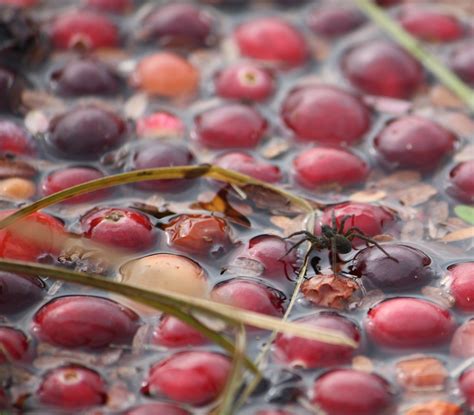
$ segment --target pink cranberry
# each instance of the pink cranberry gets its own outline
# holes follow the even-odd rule
[[[284,303],[285,297],[283,293],[276,289],[262,283],[249,280],[236,278],[234,279],[218,283],[213,289],[211,293],[212,300],[247,310],[272,316],[281,317],[284,311]]]
[[[148,217],[141,213],[132,209],[112,208],[94,208],[81,218],[81,225],[85,236],[97,242],[118,247],[136,251],[140,251],[148,249],[155,243],[155,234],[153,231],[153,226]]]
[[[314,141],[329,145],[352,144],[360,140],[370,127],[370,113],[366,106],[355,96],[339,88],[325,85],[300,86],[292,90],[283,102],[281,116],[288,127],[295,133],[298,138],[308,141]]]
[[[166,403],[151,403],[147,404],[143,404],[128,411],[123,415],[190,415],[189,412],[176,406]]]
[[[461,392],[464,396],[468,409],[474,410],[474,368],[471,368],[462,373],[459,379],[459,384]]]
[[[474,86],[474,46],[472,42],[468,44],[458,48],[452,55],[450,58],[450,64],[452,68],[461,79],[468,83],[472,86]]]
[[[170,113],[163,111],[159,111],[136,120],[136,131],[139,137],[145,138],[178,137],[184,136],[185,126],[179,117]]]
[[[316,380],[313,387],[313,393],[312,402],[320,408],[328,415],[347,415],[351,414],[378,415],[385,412],[393,403],[393,398],[390,390],[390,386],[386,380],[375,374],[349,369],[336,369],[325,373]]]
[[[474,262],[468,262],[464,263],[456,264],[448,268],[451,285],[451,294],[454,298],[456,303],[456,307],[464,312],[474,312]]]
[[[355,8],[349,7],[331,7],[315,8],[310,13],[307,22],[309,27],[313,33],[330,38],[335,38],[346,34],[354,30],[363,24],[365,21],[364,15]]]
[[[378,304],[369,311],[366,322],[366,329],[369,336],[377,345],[390,348],[405,349],[434,347],[444,344],[450,340],[455,327],[455,322],[449,311],[431,302],[415,298],[393,298]]]
[[[215,86],[217,94],[224,98],[254,101],[262,101],[266,99],[272,94],[275,87],[274,79],[270,71],[260,65],[249,62],[244,63],[239,63],[229,66],[218,73],[215,79]]]
[[[447,191],[450,195],[463,202],[471,204],[474,203],[474,160],[467,160],[469,161],[462,162],[456,165],[449,173],[449,182]]]
[[[152,366],[147,380],[143,387],[144,393],[154,396],[161,395],[179,402],[199,406],[205,405],[214,401],[224,389],[231,367],[231,361],[225,356],[214,352],[194,351],[177,353],[159,362]]]
[[[238,172],[269,183],[274,183],[280,181],[282,177],[279,167],[267,162],[260,161],[251,155],[243,152],[231,152],[223,155],[216,159],[214,163],[215,164],[223,168],[233,170]]]
[[[291,366],[300,366],[311,369],[331,366],[349,363],[356,352],[352,347],[334,345],[314,340],[310,340],[288,334],[279,334],[275,341],[274,354],[277,360]],[[313,327],[319,329],[327,329],[338,333],[357,342],[360,342],[360,332],[356,325],[344,317],[332,312],[322,312],[317,314],[297,319],[295,322]]]
[[[390,42],[383,40],[374,40],[359,45],[350,50],[344,57],[342,64],[343,70],[346,76],[354,86],[366,93],[374,95],[379,95],[402,99],[409,98],[414,94],[423,81],[423,73],[422,68],[419,63],[406,52],[398,46]]]
[[[106,347],[112,343],[129,343],[138,329],[139,317],[131,310],[109,299],[92,296],[73,296],[59,297],[44,305],[34,316],[32,329],[39,339],[54,345],[70,348],[86,347],[91,348],[101,348]]]
[[[42,381],[37,392],[37,397],[42,404],[49,405],[63,409],[76,410],[105,404],[107,399],[106,384],[100,375],[95,371],[79,365],[69,365],[57,368],[47,372]]]
[[[274,17],[265,17],[246,22],[240,25],[235,32],[234,37],[242,55],[251,58],[290,67],[298,66],[304,64],[308,57],[308,52],[305,40],[299,32],[285,21]]]
[[[133,8],[133,0],[85,0],[85,2],[88,7],[96,9],[103,12],[107,12],[121,14],[125,13]]]
[[[25,334],[21,331],[14,328],[4,326],[0,326],[0,365],[14,361],[20,361],[24,359],[27,355],[29,347],[28,339]]]
[[[374,146],[378,154],[382,161],[394,167],[407,168],[413,168],[425,171],[433,171],[447,155],[453,150],[456,139],[455,135],[438,124],[428,119],[416,116],[405,116],[388,123],[388,125],[379,133],[374,142]]]
[[[152,335],[152,343],[154,344],[172,348],[190,346],[201,345],[207,343],[207,338],[198,331],[192,327],[175,317],[169,315],[162,317],[159,323],[155,328]]]
[[[75,10],[63,14],[57,17],[53,23],[51,33],[51,37],[55,47],[59,49],[66,49],[75,47],[79,45],[84,46],[90,49],[105,48],[112,48],[118,46],[119,42],[119,36],[118,29],[107,16],[90,11],[80,10]]]
[[[6,120],[2,120],[0,123],[0,153],[10,153],[24,155],[33,155],[35,152],[35,147],[33,141],[25,130],[13,122]]]
[[[24,311],[34,304],[39,303],[42,299],[45,293],[44,289],[45,285],[41,279],[37,277],[29,277],[11,273],[0,271],[0,314],[5,315],[9,315],[19,313]]]
[[[457,357],[461,358],[465,358],[474,357],[474,320],[469,320],[456,329],[453,336],[450,347],[451,354]]]
[[[251,107],[241,104],[227,104],[209,110],[197,116],[195,120],[195,129],[194,134],[200,143],[207,147],[216,149],[231,148],[255,148],[262,138],[267,127],[267,121],[261,116],[259,112]]]
[[[302,152],[295,158],[293,163],[295,171],[295,177],[297,182],[304,187],[311,189],[333,185],[350,186],[362,182],[369,172],[369,168],[365,162],[357,156],[344,150],[328,148],[316,147]]]

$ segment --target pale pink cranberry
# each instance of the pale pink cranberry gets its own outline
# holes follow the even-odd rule
[[[180,137],[184,135],[185,127],[180,118],[170,113],[163,111],[159,111],[143,117],[137,120],[136,127],[136,131],[139,136],[145,138],[150,138],[173,137],[175,136]]]
[[[458,164],[449,172],[449,181],[447,190],[448,194],[461,201],[470,204],[474,203],[474,160],[468,160]]]
[[[454,298],[458,309],[465,312],[474,312],[474,262],[467,262],[465,263],[455,264],[449,268],[449,277],[451,285],[450,290],[451,290],[451,294]]]
[[[461,358],[465,358],[474,357],[474,320],[469,320],[460,326],[454,333],[451,343],[450,348],[451,354],[457,357]]]

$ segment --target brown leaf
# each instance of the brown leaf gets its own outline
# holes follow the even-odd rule
[[[357,356],[355,356],[352,360],[352,368],[356,370],[363,371],[368,373],[373,372],[374,368],[374,365],[371,359],[365,356],[361,355]]]
[[[37,170],[32,166],[24,161],[15,159],[11,159],[4,157],[0,157],[0,179],[13,178],[13,177],[28,178],[32,178],[37,174]]]
[[[466,146],[461,150],[462,151],[457,152],[455,156],[453,157],[456,162],[460,162],[472,160],[474,159],[474,144],[470,144]],[[473,134],[474,136],[474,131]]]
[[[287,152],[291,147],[290,143],[286,140],[278,137],[274,137],[265,145],[261,151],[262,156],[268,159],[273,159],[278,157]]]
[[[399,361],[396,365],[396,377],[397,381],[405,390],[412,391],[439,391],[444,389],[448,374],[447,370],[444,365],[439,359],[432,357],[420,355]]]
[[[460,112],[452,112],[438,116],[438,119],[441,124],[455,133],[462,136],[471,137],[474,135],[474,120],[467,115]],[[471,153],[471,160],[473,157]]]
[[[284,236],[288,236],[295,232],[301,231],[304,227],[304,215],[300,215],[292,219],[285,216],[272,216],[270,219],[271,223],[275,225],[283,231]]]
[[[441,239],[441,241],[448,242],[452,242],[469,239],[474,238],[474,226],[470,227],[464,228],[449,233]]]
[[[352,295],[359,287],[356,283],[348,278],[341,277],[334,275],[318,275],[309,279],[303,283],[301,290],[305,298],[312,303],[323,307],[327,307],[339,309],[344,309],[348,301]]]
[[[436,400],[434,401],[418,404],[414,406],[405,412],[405,415],[463,415],[463,411],[458,405],[444,401]]]
[[[418,220],[411,220],[406,222],[402,228],[400,236],[402,240],[406,239],[407,240],[419,240],[423,239],[424,231],[424,223]]]
[[[402,189],[406,188],[409,185],[420,182],[421,178],[421,174],[419,172],[410,170],[401,170],[394,173],[379,180],[376,184],[376,188],[384,188],[385,190],[389,189],[393,190]]]
[[[432,197],[437,194],[437,189],[429,184],[424,183],[420,183],[399,191],[395,194],[398,199],[403,205],[408,206],[415,206],[423,203],[427,201]]]
[[[386,192],[382,190],[368,189],[369,190],[365,190],[354,193],[349,197],[350,200],[355,202],[366,203],[374,202],[379,201],[383,199],[387,196]]]
[[[432,103],[436,106],[442,107],[457,108],[461,109],[464,107],[464,103],[446,87],[437,83],[436,85],[431,88],[430,95],[430,99]]]

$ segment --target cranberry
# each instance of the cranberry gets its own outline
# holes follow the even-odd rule
[[[8,315],[17,313],[23,311],[32,305],[41,301],[44,295],[44,289],[45,285],[41,279],[37,277],[29,277],[0,271],[0,314]]]
[[[376,3],[381,6],[384,7],[389,7],[394,6],[399,4],[404,0],[376,0]]]
[[[376,246],[367,247],[359,252],[354,258],[351,272],[361,278],[364,283],[372,288],[379,288],[385,291],[402,291],[426,285],[434,276],[434,272],[430,266],[432,261],[430,257],[423,252],[411,246],[400,244],[384,244],[383,248],[391,257],[389,257]]]
[[[280,181],[282,177],[279,167],[267,162],[260,161],[251,155],[243,152],[232,152],[223,155],[216,159],[214,163],[215,164],[223,168],[233,170],[238,172],[269,183],[274,183]]]
[[[456,329],[452,338],[450,348],[451,354],[457,357],[464,358],[474,357],[474,320],[469,320]]]
[[[215,79],[215,87],[218,95],[225,98],[253,101],[262,101],[268,98],[273,92],[275,85],[274,79],[270,71],[263,67],[255,63],[249,62],[233,64],[218,73]]]
[[[25,83],[22,78],[8,69],[0,67],[0,112],[17,113],[23,109],[22,102],[22,95],[25,88]]]
[[[0,4],[12,5],[12,6],[25,8],[30,7],[36,6],[39,0],[0,0]]]
[[[175,115],[164,111],[159,111],[137,120],[136,127],[137,135],[143,138],[179,137],[183,136],[186,128],[180,118]]]
[[[447,191],[450,195],[463,202],[471,204],[474,203],[474,160],[467,160],[469,161],[462,162],[456,165],[449,173],[449,182]]]
[[[27,355],[29,346],[27,336],[21,331],[10,327],[0,326],[0,365],[9,362],[16,361],[20,361],[24,359]]]
[[[326,7],[313,9],[310,13],[307,21],[308,25],[312,32],[318,35],[333,38],[344,35],[354,30],[363,24],[365,21],[364,15],[355,8],[349,7]]]
[[[449,267],[449,275],[451,284],[450,291],[455,300],[457,308],[465,312],[474,312],[474,262],[465,262],[467,263],[462,263]]]
[[[89,238],[97,242],[130,250],[139,251],[148,249],[155,243],[155,234],[153,231],[153,226],[147,216],[137,211],[131,209],[113,208],[94,208],[81,218],[81,226],[85,237]]]
[[[287,126],[301,139],[308,141],[314,141],[329,145],[352,144],[360,139],[370,127],[370,113],[361,100],[349,93],[335,87],[323,85],[314,85],[294,88],[283,102],[281,113],[283,119]]]
[[[207,147],[216,149],[229,148],[251,148],[256,147],[262,138],[267,127],[267,122],[254,108],[241,104],[227,104],[206,111],[195,118],[195,129],[194,134],[201,144]]]
[[[10,406],[9,399],[5,391],[5,389],[1,388],[0,389],[0,409],[8,409]]]
[[[228,250],[232,244],[231,237],[231,230],[227,222],[223,219],[211,215],[197,214],[193,215],[183,214],[176,217],[169,222],[165,227],[168,238],[169,245],[179,250],[193,254],[208,255],[220,255]]]
[[[119,76],[107,65],[95,59],[87,58],[81,58],[81,59],[69,61],[62,67],[54,71],[51,75],[51,80],[52,88],[58,95],[65,96],[104,95],[109,95],[117,93],[121,85]]]
[[[190,415],[189,412],[170,404],[166,403],[151,403],[147,404],[143,404],[128,411],[123,415]]]
[[[0,153],[27,155],[34,155],[35,151],[35,147],[33,141],[26,131],[15,123],[7,120],[0,120]]]
[[[472,86],[474,86],[474,46],[472,43],[463,46],[454,51],[450,59],[450,64],[452,68],[461,79],[468,83]]]
[[[89,348],[102,348],[113,344],[130,342],[138,328],[139,317],[134,312],[111,300],[105,298],[90,296],[75,295],[58,297],[44,305],[34,316],[32,330],[40,340],[44,341],[57,346],[72,348],[84,347]]]
[[[274,353],[277,360],[283,362],[288,365],[314,369],[314,368],[327,367],[349,363],[356,352],[352,347],[335,345],[322,342],[315,340],[310,340],[288,334],[278,334],[275,342]],[[328,329],[338,333],[357,342],[360,342],[360,333],[356,325],[344,317],[336,313],[330,312],[323,312],[298,319],[295,322],[313,327],[319,329]]]
[[[374,140],[374,146],[378,154],[382,161],[394,167],[407,168],[413,168],[425,171],[430,171],[436,168],[445,157],[453,150],[456,139],[455,135],[436,123],[428,119],[416,116],[404,116],[388,123],[385,127]]]
[[[375,374],[349,369],[336,369],[325,373],[316,380],[313,387],[313,393],[312,402],[324,411],[328,415],[345,415],[352,414],[377,415],[385,412],[392,404],[393,398],[390,390],[390,386],[386,380]]]
[[[158,40],[162,46],[166,46],[173,45],[193,47],[200,47],[209,45],[212,41],[212,32],[213,20],[209,14],[195,5],[184,3],[169,3],[156,8],[152,12],[147,15],[141,24],[140,38],[145,41]]]
[[[93,12],[84,10],[74,10],[62,14],[55,19],[52,26],[51,36],[54,46],[59,49],[66,49],[75,47],[79,45],[90,49],[103,48],[110,48],[117,47],[119,43],[119,36],[118,29],[107,16]]]
[[[47,137],[47,142],[64,157],[71,159],[97,158],[106,151],[118,145],[123,139],[127,130],[127,126],[124,120],[117,115],[113,113],[98,107],[90,105],[91,106],[79,106],[68,111],[52,119],[49,125]]]
[[[152,343],[154,344],[172,348],[206,344],[207,340],[201,333],[192,327],[175,317],[167,315],[163,317],[155,328],[152,335]]]
[[[371,339],[378,345],[390,348],[407,349],[432,347],[442,345],[449,341],[454,330],[455,324],[453,318],[448,310],[430,302],[416,298],[393,298],[378,304],[369,311],[366,323],[366,330]]]
[[[283,293],[270,286],[266,285],[262,283],[244,279],[237,278],[230,280],[221,282],[216,285],[211,292],[211,296],[212,300],[247,310],[272,316],[281,317],[284,311],[284,303],[285,297]]]
[[[41,383],[37,392],[37,397],[42,404],[50,405],[56,407],[71,410],[76,410],[105,404],[107,398],[105,382],[99,374],[95,371],[79,365],[67,365],[52,370],[46,373]]]
[[[471,368],[462,373],[459,379],[459,384],[461,392],[464,396],[468,409],[474,410],[474,368]]]
[[[461,22],[454,16],[442,12],[420,9],[410,8],[403,13],[399,19],[402,27],[416,37],[422,40],[434,42],[447,42],[454,41],[463,36],[464,29]]]
[[[151,367],[149,376],[142,390],[147,394],[154,395],[163,395],[168,398],[180,402],[198,406],[204,405],[212,402],[217,398],[224,388],[231,369],[231,362],[227,357],[217,353],[200,351],[190,351],[177,353],[157,363]]]
[[[359,45],[350,50],[344,57],[342,64],[343,70],[346,76],[353,85],[368,94],[386,96],[396,98],[410,98],[421,84],[423,80],[423,73],[422,68],[419,63],[406,52],[398,46],[390,42],[383,40],[374,40]]]
[[[305,40],[301,34],[293,27],[285,21],[274,17],[265,17],[246,22],[240,25],[236,30],[234,36],[235,40],[242,55],[247,57],[281,65],[289,67],[299,66],[305,63],[308,57],[308,52]]]
[[[164,167],[181,166],[193,164],[194,160],[194,156],[186,147],[172,144],[153,141],[141,146],[134,152],[133,157],[132,166],[133,170]],[[165,192],[177,192],[188,186],[190,182],[183,179],[172,179],[168,180],[156,180],[137,183],[136,186],[142,189]]]
[[[349,186],[363,181],[368,173],[369,169],[366,163],[357,156],[349,152],[338,149],[316,147],[302,152],[295,158],[293,163],[297,182],[306,188],[313,189],[333,185]]]
[[[85,2],[88,7],[96,9],[103,12],[108,12],[113,13],[122,14],[132,9],[133,5],[133,0],[85,0]]]

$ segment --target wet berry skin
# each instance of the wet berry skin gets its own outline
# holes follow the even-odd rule
[[[126,12],[132,9],[133,4],[133,0],[86,0],[85,3],[89,8],[95,9],[103,12],[107,12],[121,14]]]
[[[451,341],[450,350],[451,354],[459,358],[466,358],[474,357],[474,320],[472,319],[467,321],[459,327],[455,331]]]
[[[376,246],[371,246],[359,251],[354,258],[350,272],[359,277],[367,287],[381,289],[387,292],[397,292],[416,288],[428,284],[435,275],[431,267],[431,258],[422,251],[410,246],[401,244],[384,244],[383,247],[387,253],[397,260],[390,258]]]
[[[366,163],[357,156],[349,152],[338,149],[320,147],[316,147],[302,152],[295,158],[293,163],[295,172],[295,179],[301,185],[309,189],[315,189],[319,187],[325,187],[333,185],[348,186],[362,182],[368,174],[369,169]]]
[[[46,138],[46,142],[65,158],[72,159],[86,159],[97,158],[106,151],[111,149],[119,144],[123,139],[127,130],[127,126],[124,120],[116,114],[95,106],[79,106],[68,111],[54,118],[50,121]]]
[[[26,130],[25,130],[15,123],[7,120],[2,120],[0,123],[0,153],[4,154],[35,155],[35,146],[33,141]]]
[[[369,310],[366,322],[366,330],[368,335],[375,344],[394,350],[428,348],[439,346],[447,343],[450,339],[455,327],[455,321],[448,310],[428,301],[416,298],[394,298],[382,302]]]
[[[469,409],[474,410],[474,368],[472,368],[467,370],[462,373],[459,379],[459,385],[461,392],[465,399],[466,405]]]
[[[251,107],[241,104],[226,104],[206,111],[198,115],[195,119],[195,127],[194,136],[199,142],[206,147],[214,149],[239,148],[252,148],[256,147],[263,137],[267,126],[267,121],[262,117],[258,111]]]
[[[352,49],[343,57],[342,64],[342,68],[345,75],[353,85],[362,91],[368,94],[385,96],[395,98],[405,99],[410,98],[421,84],[423,80],[423,73],[422,68],[419,63],[406,52],[398,46],[390,42],[383,40],[373,40],[358,45]]]
[[[365,20],[363,14],[359,12],[356,8],[346,7],[326,7],[322,8],[316,8],[311,11],[307,21],[308,26],[314,34],[330,38],[335,38],[348,33],[356,29],[363,24]]]
[[[212,402],[217,398],[224,388],[231,369],[231,361],[225,356],[214,352],[194,351],[177,353],[153,365],[150,370],[147,380],[142,389],[145,393],[153,396],[158,395],[162,395],[169,399],[179,402],[197,406],[205,405]]]
[[[149,403],[138,406],[124,413],[124,415],[190,415],[189,412],[176,406],[166,403]]]
[[[285,99],[281,109],[281,115],[285,123],[295,134],[299,138],[306,141],[318,142],[327,145],[353,144],[361,139],[370,126],[370,113],[366,106],[355,96],[339,88],[325,85],[313,85],[294,88]]]
[[[178,347],[192,346],[201,345],[207,343],[207,338],[198,331],[192,327],[175,317],[167,315],[163,317],[153,331],[151,340],[152,344],[173,348]]]
[[[57,346],[69,348],[89,348],[94,349],[106,347],[112,344],[130,343],[139,325],[139,317],[131,310],[114,301],[104,298],[92,296],[73,295],[69,296],[57,297],[39,309],[33,318],[32,332],[41,340]]]
[[[283,20],[273,17],[266,17],[245,22],[238,27],[234,34],[234,38],[239,49],[242,55],[251,58],[256,59],[286,67],[293,67],[303,65],[308,57],[307,45],[302,35],[293,27]]]
[[[148,249],[154,244],[156,236],[153,230],[153,226],[147,216],[139,212],[132,209],[114,208],[95,208],[82,217],[80,221],[84,236],[100,243],[125,249],[135,251],[140,251]]]
[[[456,140],[456,136],[452,133],[436,123],[428,119],[416,116],[405,116],[388,123],[382,131],[377,136],[374,141],[374,147],[382,162],[392,167],[401,168],[411,168],[423,171],[433,171],[441,162],[454,148]]]
[[[340,365],[349,363],[356,352],[356,350],[349,346],[332,345],[314,340],[310,340],[288,334],[278,334],[274,344],[274,355],[276,360],[290,366],[299,366],[310,369]],[[354,323],[339,314],[331,312],[320,312],[322,313],[312,315],[295,320],[295,323],[304,324],[315,328],[331,330],[340,334],[357,342],[360,342],[360,332]]]
[[[243,152],[229,152],[217,158],[214,163],[223,168],[232,170],[269,183],[274,183],[280,181],[282,177],[279,167],[267,162],[260,161],[251,155]]]
[[[106,389],[106,384],[100,375],[95,371],[80,365],[68,365],[53,369],[45,374],[36,394],[37,398],[42,404],[59,408],[71,410],[76,410],[105,404],[107,398]]]
[[[375,374],[349,369],[336,369],[325,373],[316,380],[313,386],[312,403],[318,406],[328,415],[347,415],[351,414],[378,415],[384,413],[393,404],[393,398],[390,390],[390,386],[386,380]]]
[[[472,86],[474,86],[474,46],[471,41],[471,43],[458,48],[452,55],[449,60],[449,63],[452,69],[460,78]]]
[[[454,297],[457,309],[465,312],[474,312],[474,262],[465,262],[467,263],[462,263],[449,267],[449,279],[451,284],[450,288],[451,294]]]
[[[23,332],[12,327],[0,326],[0,365],[11,362],[24,360],[27,355],[29,346],[27,337]]]
[[[41,279],[37,277],[31,277],[0,271],[0,314],[4,315],[8,315],[20,313],[26,310],[34,304],[39,303],[45,295],[45,285]]]
[[[449,181],[447,191],[451,196],[465,203],[471,204],[474,203],[474,160],[468,160],[458,164],[449,172]]]

